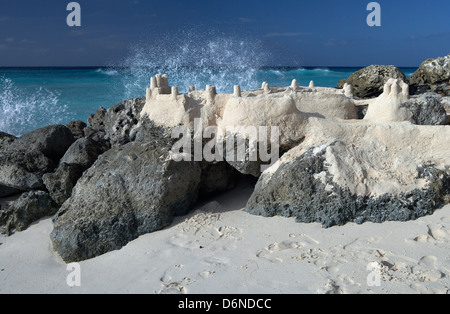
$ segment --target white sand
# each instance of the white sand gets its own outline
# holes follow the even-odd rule
[[[257,217],[246,213],[242,209],[252,191],[250,186],[244,185],[237,190],[224,194],[185,217],[180,217],[169,227],[162,231],[140,237],[120,250],[81,263],[81,287],[69,287],[65,281],[69,273],[64,262],[53,252],[49,238],[52,227],[51,219],[45,219],[33,225],[27,231],[8,237],[0,236],[0,293],[190,293],[194,294],[211,293],[450,293],[450,206],[446,206],[431,216],[407,223],[391,222],[380,224],[367,223],[363,225],[350,224],[323,230],[319,224],[297,224],[294,219]],[[371,273],[367,268],[370,262],[381,263],[381,287],[368,287],[367,278]]]

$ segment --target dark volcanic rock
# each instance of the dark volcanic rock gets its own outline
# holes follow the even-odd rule
[[[15,136],[2,132],[0,132],[0,151],[5,147],[12,143],[16,138]]]
[[[201,169],[197,163],[189,162],[174,162],[168,157],[172,141],[162,136],[159,141],[154,140],[144,143],[133,142],[120,147],[116,147],[101,155],[91,168],[85,172],[75,187],[71,198],[65,202],[54,219],[54,229],[51,235],[54,248],[66,262],[85,260],[120,248],[140,235],[158,230],[170,224],[174,216],[185,214],[191,209],[197,198],[200,183]],[[155,135],[160,131],[154,131]]]
[[[53,171],[55,165],[51,160],[46,157],[39,151],[26,152],[19,150],[0,151],[0,197],[3,197],[15,194],[21,191],[28,191],[32,190],[45,189],[42,179],[43,174]]]
[[[3,148],[0,152],[0,197],[16,194],[18,191],[45,190],[42,178],[43,174],[53,171],[61,158],[75,140],[71,132],[67,127],[60,125],[55,125],[42,128],[24,135]]]
[[[66,126],[72,133],[75,139],[79,139],[85,137],[84,130],[87,126],[87,124],[82,121],[71,121],[73,122],[69,122]]]
[[[8,146],[8,150],[24,151],[31,152],[42,152],[44,156],[57,163],[75,140],[70,130],[66,127],[62,125],[52,125],[54,126],[49,126],[36,130],[24,135],[16,140]]]
[[[439,94],[444,95],[450,96],[450,53],[448,56],[425,60],[418,69],[410,78],[410,89],[412,94],[421,94],[427,92],[434,92]]]
[[[96,112],[88,117],[88,122],[92,129],[96,130],[97,131],[104,131],[104,122],[107,110],[105,108],[101,107],[96,111]]]
[[[139,116],[146,101],[145,97],[141,98],[126,100],[110,108],[106,113],[104,123],[106,136],[110,141],[112,145],[122,145],[134,140],[135,138],[136,132],[140,125],[139,122]]]
[[[73,188],[78,180],[87,169],[90,168],[100,155],[109,149],[109,145],[104,139],[102,144],[89,138],[82,138],[73,143],[61,160],[60,164],[54,173],[45,174],[43,177],[44,182],[51,196],[57,204],[61,205],[71,196]]]
[[[445,57],[440,57],[438,58],[425,60],[420,66],[416,72],[411,76],[410,81],[411,84],[426,85],[433,85],[441,83],[449,83],[450,79],[450,54]]]
[[[277,215],[288,217],[296,217],[298,222],[312,223],[319,222],[326,228],[351,222],[361,223],[365,222],[404,221],[415,219],[432,213],[450,197],[450,170],[442,171],[429,167],[424,167],[418,170],[421,176],[429,179],[431,183],[427,189],[416,189],[397,196],[386,194],[376,198],[358,196],[334,183],[333,178],[324,165],[326,148],[318,150],[317,147],[312,147],[294,160],[281,163],[276,170],[264,172],[260,178],[248,203],[246,209],[249,213],[269,217]],[[337,141],[328,145],[328,147],[335,146]]]
[[[408,101],[402,104],[401,107],[405,107],[409,109],[412,113],[412,117],[411,122],[418,125],[442,125],[446,124],[447,120],[447,114],[445,109],[444,109],[442,97],[438,94],[434,93],[427,93],[418,97],[412,98]]]
[[[70,164],[78,164],[87,169],[97,160],[98,156],[107,151],[110,147],[106,141],[102,141],[98,142],[90,138],[82,138],[73,143],[63,156],[60,162]]]
[[[53,215],[57,210],[57,206],[46,192],[40,191],[33,191],[22,194],[18,199],[5,209],[0,211],[0,232],[9,235],[14,231],[23,231],[27,229],[30,224],[44,217]]]
[[[78,164],[73,164],[61,163],[57,169],[54,173],[48,173],[43,175],[43,181],[52,198],[58,205],[62,205],[72,194],[72,191],[77,182],[81,177],[86,168]]]
[[[347,83],[353,87],[353,92],[356,97],[363,98],[373,98],[377,97],[383,93],[383,89],[385,84],[390,78],[399,79],[406,81],[406,77],[403,72],[394,66],[374,65],[362,69],[354,73],[347,79],[339,80],[337,87],[342,89],[345,83]]]

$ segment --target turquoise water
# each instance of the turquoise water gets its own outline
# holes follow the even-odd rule
[[[294,78],[298,80],[300,85],[308,85],[311,80],[315,81],[316,86],[335,87],[338,81],[361,68],[341,68],[325,67],[301,68],[271,67],[249,68],[242,66],[237,68],[223,67],[194,67],[172,66],[150,67],[136,66],[132,67],[115,67],[101,68],[97,67],[81,68],[0,68],[0,131],[16,135],[21,135],[38,128],[51,124],[63,124],[75,120],[81,120],[86,121],[88,116],[93,113],[101,106],[108,108],[126,99],[145,96],[145,89],[149,84],[150,77],[160,73],[168,73],[170,85],[179,87],[180,92],[186,92],[189,85],[194,85],[198,89],[204,89],[207,84],[215,85],[219,93],[233,93],[233,85],[241,85],[242,90],[247,90],[260,88],[263,81],[267,81],[271,86],[289,86]],[[406,75],[409,76],[417,69],[413,68],[402,68]]]

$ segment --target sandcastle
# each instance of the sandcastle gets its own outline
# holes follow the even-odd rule
[[[167,75],[157,75],[150,79],[150,86],[147,90],[146,103],[140,115],[146,115],[158,125],[169,127],[184,125],[194,130],[194,119],[202,119],[203,127],[212,126],[218,126],[225,130],[228,126],[280,126],[281,146],[288,143],[296,143],[303,138],[304,128],[308,117],[317,117],[331,119],[356,119],[358,115],[358,109],[353,100],[350,85],[343,90],[321,87],[316,87],[312,80],[307,87],[298,86],[298,82],[295,78],[289,87],[271,87],[267,82],[263,82],[260,89],[248,91],[242,91],[239,85],[235,85],[232,94],[219,94],[214,86],[208,84],[204,90],[196,90],[194,86],[189,86],[189,92],[185,94],[180,94],[178,87],[170,86]]]

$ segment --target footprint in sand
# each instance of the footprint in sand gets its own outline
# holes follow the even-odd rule
[[[446,238],[447,237],[447,233],[445,229],[442,225],[434,224],[432,224],[427,226],[428,228],[428,234],[436,240],[442,240]]]
[[[182,265],[175,265],[167,269],[164,273],[160,280],[162,284],[163,289],[157,292],[159,294],[184,294],[188,292],[185,286],[190,284],[191,279],[187,277],[184,277],[179,280],[173,279],[180,276],[180,271],[185,267]]]
[[[215,271],[207,270],[200,272],[199,275],[201,278],[206,279],[213,275],[214,273],[215,275]]]
[[[256,257],[265,259],[273,263],[279,263],[283,262],[283,258],[291,257],[292,259],[293,255],[289,253],[293,253],[292,250],[298,250],[304,246],[301,242],[287,241],[282,241],[284,242],[270,244],[268,247],[256,253]]]

